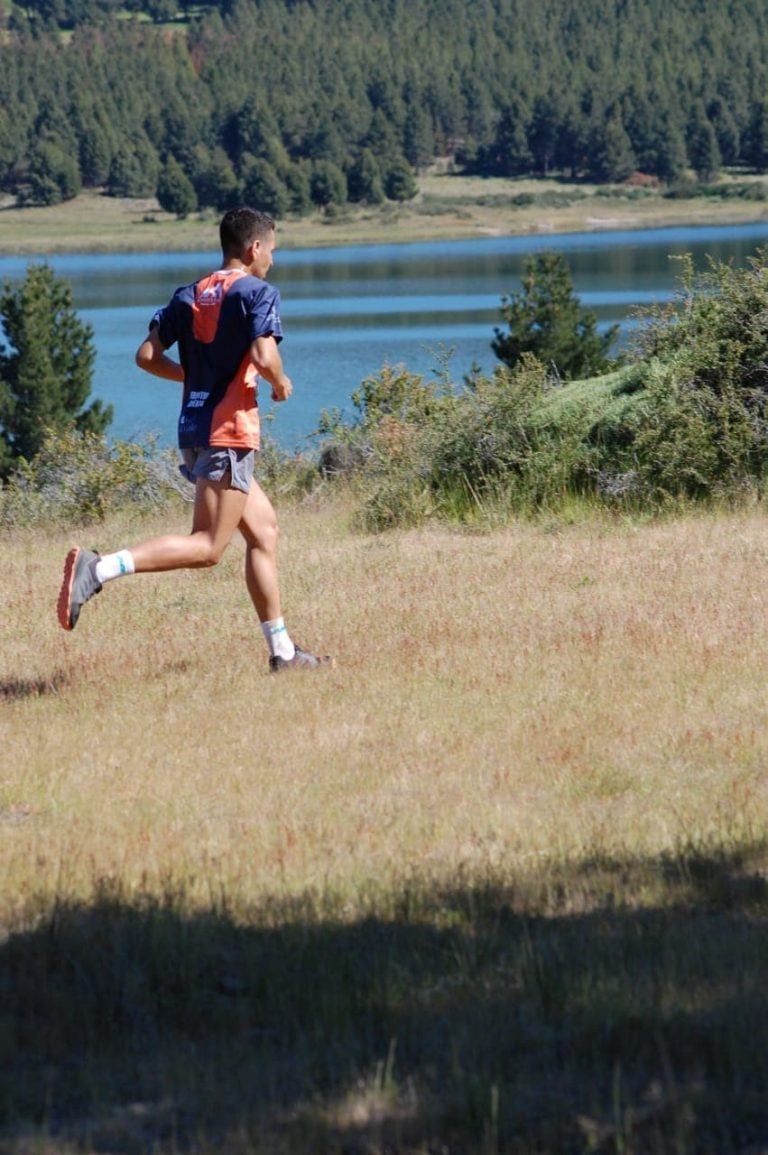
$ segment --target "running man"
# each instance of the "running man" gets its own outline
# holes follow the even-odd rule
[[[110,581],[130,574],[216,566],[237,529],[246,540],[245,580],[269,650],[269,672],[317,668],[334,664],[329,657],[315,657],[293,642],[284,623],[277,573],[277,522],[272,503],[253,477],[255,455],[260,439],[256,386],[259,374],[271,385],[273,402],[285,402],[292,394],[292,383],[284,370],[278,345],[282,338],[279,291],[264,280],[273,262],[276,223],[267,214],[243,206],[226,212],[220,224],[222,267],[193,284],[177,289],[168,305],[155,313],[135,356],[138,366],[152,375],[183,384],[183,398],[177,434],[183,461],[181,471],[195,486],[193,521],[190,535],[165,535],[104,556],[76,545],[67,555],[57,609],[59,622],[66,631],[75,628],[83,606]],[[178,362],[166,353],[175,343],[178,347]]]

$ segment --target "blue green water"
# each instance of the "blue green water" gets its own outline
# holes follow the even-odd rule
[[[502,296],[518,292],[525,261],[534,253],[554,249],[567,257],[581,302],[597,313],[601,327],[620,322],[619,346],[631,339],[637,307],[668,299],[680,278],[679,256],[690,253],[697,268],[704,268],[709,257],[743,266],[768,240],[768,221],[749,225],[535,236],[278,252],[270,278],[281,289],[285,338],[281,350],[296,392],[288,403],[278,406],[262,400],[269,435],[287,449],[306,445],[323,409],[336,407],[352,415],[351,392],[385,363],[406,365],[412,371],[428,374],[450,353],[451,376],[459,382],[474,364],[489,372],[495,362],[491,347]],[[190,281],[218,264],[217,250],[187,254],[73,255],[49,258],[56,273],[70,281],[78,314],[93,325],[97,354],[92,393],[115,406],[112,435],[129,440],[152,432],[168,443],[174,443],[179,387],[142,374],[132,360],[154,309],[167,300],[176,286]],[[0,280],[23,277],[28,261],[18,258],[0,258]]]

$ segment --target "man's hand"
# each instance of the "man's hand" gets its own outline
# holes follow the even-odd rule
[[[272,382],[272,390],[271,397],[274,402],[281,402],[287,400],[291,395],[293,388],[290,378],[283,374],[280,379]]]
[[[289,398],[293,390],[292,382],[289,377],[285,374],[275,338],[271,335],[258,338],[251,344],[251,359],[258,372],[272,387],[272,401],[281,402]]]

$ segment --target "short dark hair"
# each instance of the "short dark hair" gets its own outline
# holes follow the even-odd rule
[[[221,221],[219,231],[222,252],[226,256],[240,256],[253,240],[263,238],[275,228],[275,220],[266,213],[243,205],[227,211]]]

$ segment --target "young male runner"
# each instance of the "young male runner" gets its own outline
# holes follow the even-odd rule
[[[315,668],[332,664],[331,659],[312,656],[292,641],[284,623],[277,574],[277,522],[272,503],[253,477],[254,457],[260,438],[256,388],[258,374],[271,385],[273,401],[286,401],[292,393],[292,382],[284,370],[278,346],[282,338],[279,292],[264,279],[271,266],[275,244],[275,223],[268,215],[243,206],[226,213],[220,223],[222,268],[175,292],[170,302],[152,316],[148,335],[136,352],[137,365],[155,376],[184,384],[178,431],[183,473],[196,487],[192,527],[189,535],[165,535],[105,556],[74,546],[66,558],[57,609],[59,622],[65,630],[75,629],[83,605],[109,581],[130,574],[212,566],[219,561],[237,528],[246,541],[245,581],[269,649],[269,672]],[[165,351],[177,343],[180,361],[173,360]]]

